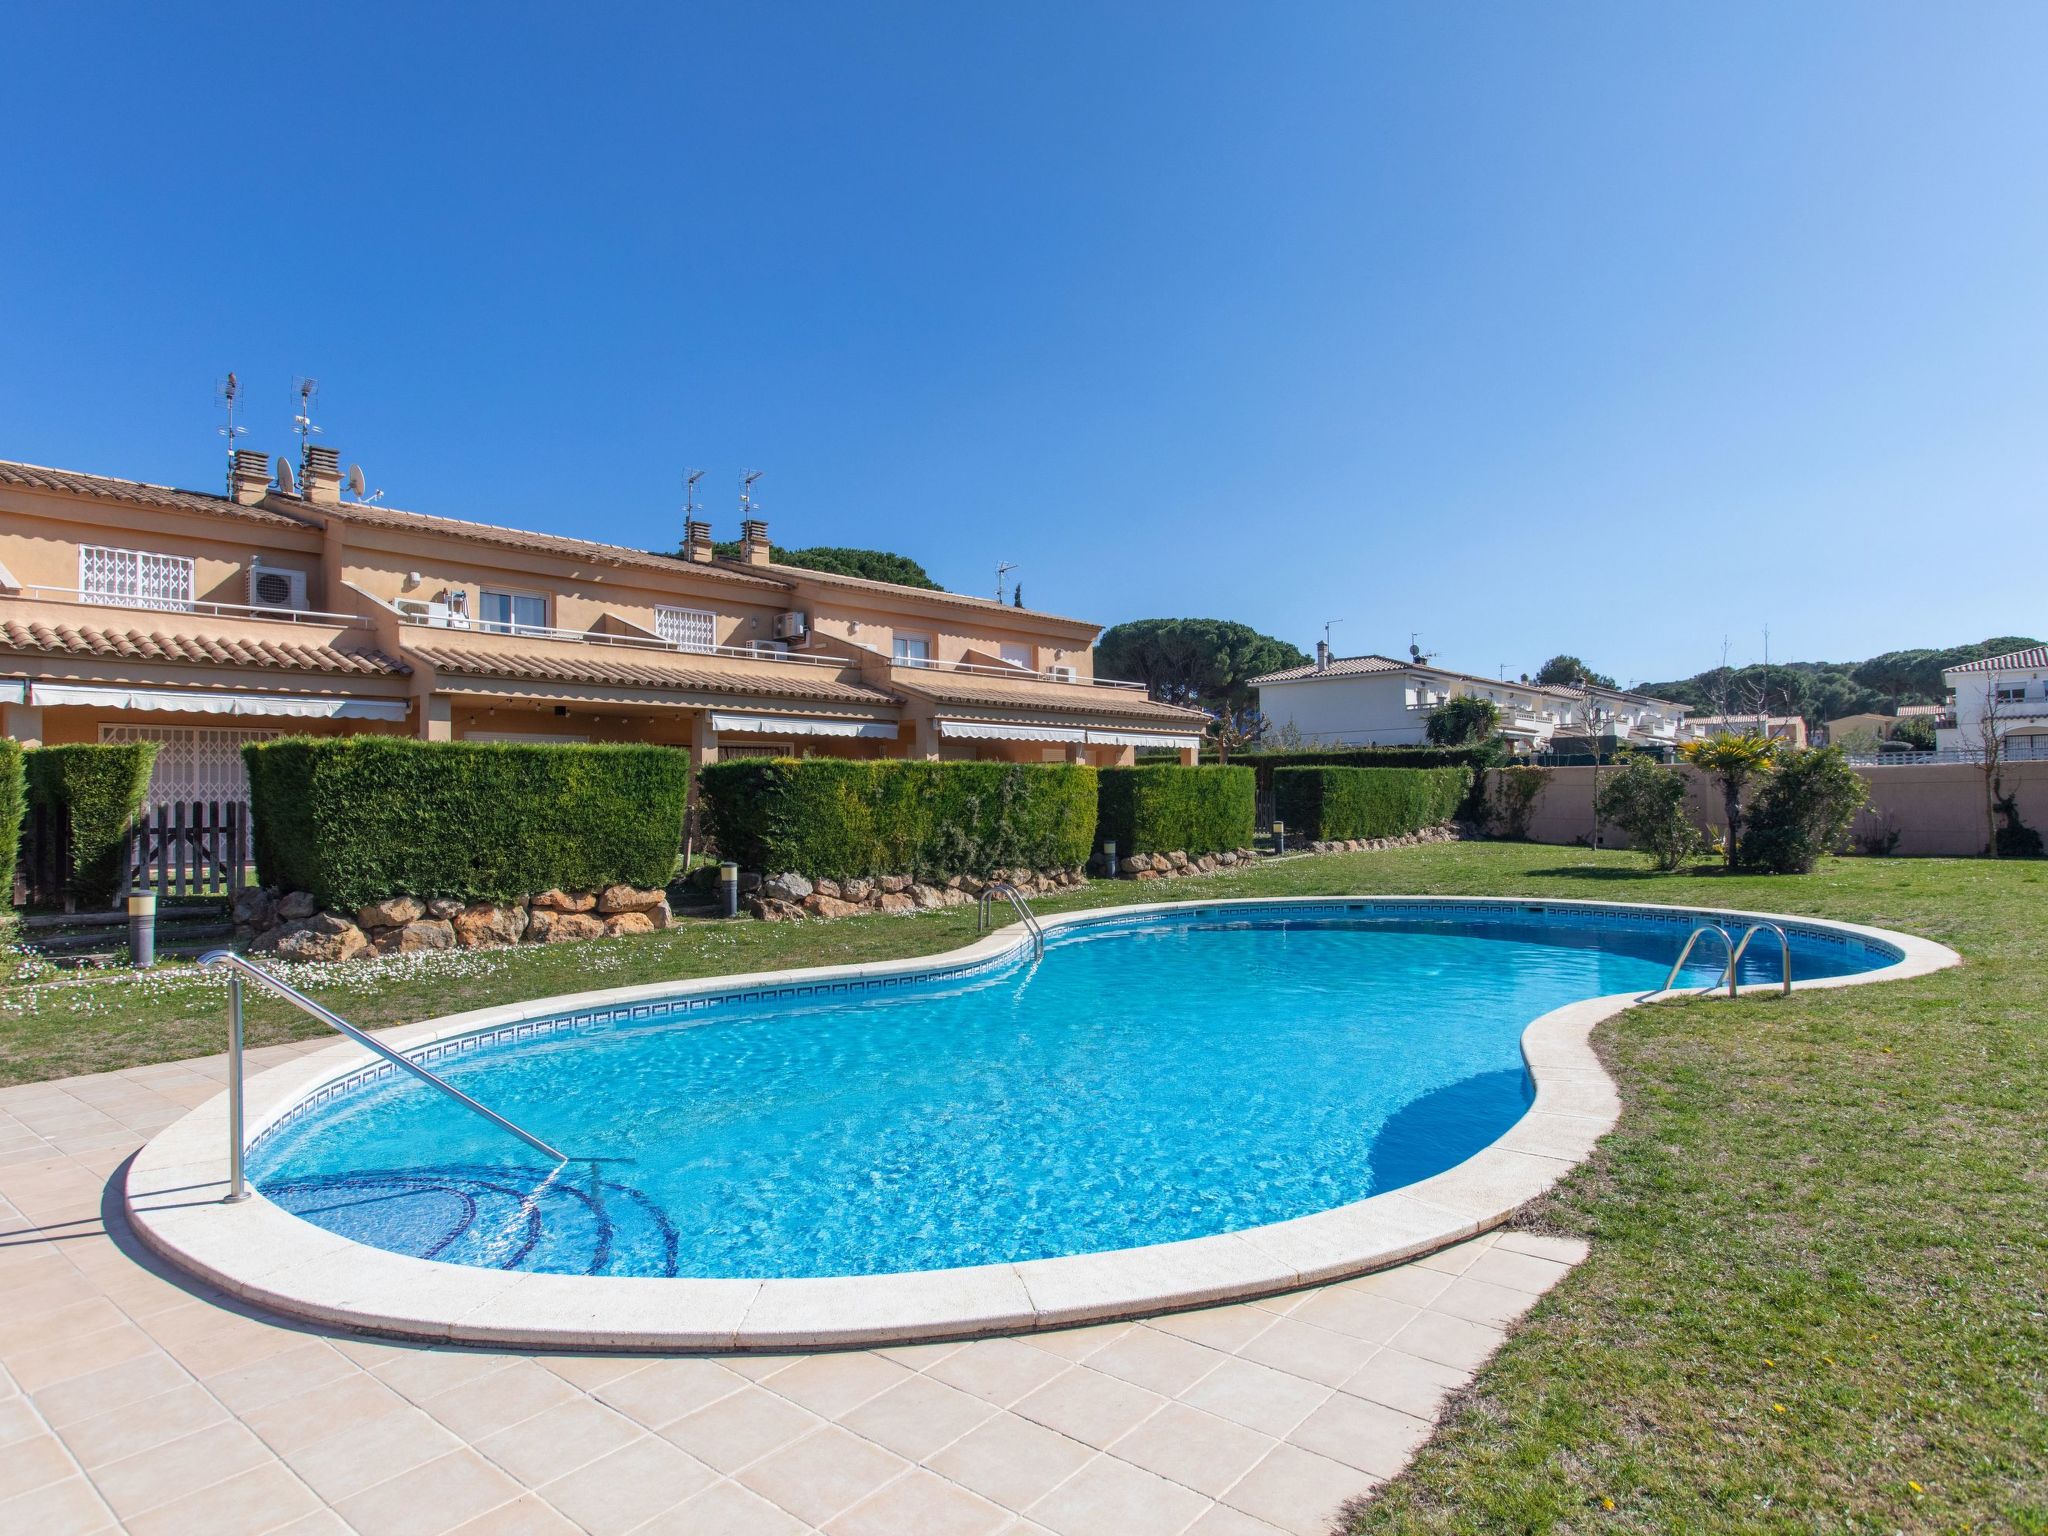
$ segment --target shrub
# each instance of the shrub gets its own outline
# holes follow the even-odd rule
[[[25,752],[20,743],[10,738],[0,738],[0,892],[10,893],[19,852],[21,827],[26,806]]]
[[[1431,744],[1442,747],[1474,746],[1490,739],[1498,728],[1501,711],[1495,702],[1473,695],[1453,695],[1439,705],[1426,717],[1425,732]]]
[[[296,738],[244,747],[250,780],[258,877],[266,884],[311,892],[325,905],[347,910],[396,894],[475,901],[505,900],[554,888],[591,891],[616,882],[651,888],[668,883],[680,845],[690,777],[689,757],[672,747],[437,743],[368,735],[346,738]]]
[[[55,746],[35,749],[27,754],[26,778],[28,802],[68,816],[73,868],[68,892],[83,906],[109,905],[122,886],[129,831],[143,803],[158,750],[157,742]]]
[[[1532,766],[1511,766],[1495,770],[1489,820],[1500,829],[1500,835],[1511,840],[1526,840],[1529,835],[1535,805],[1548,783],[1550,770]]]
[[[1000,867],[1061,868],[1084,864],[1092,850],[1097,812],[1096,769],[1084,765],[870,760],[748,758],[709,764],[699,774],[708,824],[721,854],[750,869],[836,879],[907,873],[924,878],[987,874]]]
[[[1119,854],[1184,851],[1196,855],[1251,846],[1256,812],[1256,775],[1245,767],[1189,767],[1175,764],[1100,769],[1096,840],[1115,840]]]
[[[1415,769],[1327,767],[1286,767],[1274,773],[1276,818],[1284,822],[1290,834],[1313,840],[1395,837],[1450,821],[1471,791],[1475,773],[1467,767]]]
[[[1635,849],[1648,855],[1659,870],[1672,871],[1703,846],[1703,837],[1687,806],[1687,784],[1683,773],[1645,756],[1631,754],[1602,784],[1597,795],[1596,815],[1625,831]]]
[[[1779,752],[1774,770],[1751,805],[1737,858],[1743,867],[1770,873],[1805,873],[1812,869],[1821,855],[1840,843],[1869,795],[1866,784],[1848,765],[1842,749],[1832,747]]]
[[[2044,855],[2044,841],[2041,833],[2025,824],[2020,815],[2016,793],[1994,795],[1994,809],[2000,819],[1994,838],[1993,851],[1998,858],[2038,858]]]

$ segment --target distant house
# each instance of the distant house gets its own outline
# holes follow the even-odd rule
[[[1937,727],[1937,747],[1981,754],[1988,733],[1997,735],[2001,758],[2048,758],[2048,647],[2038,646],[1945,669],[1943,678],[1953,691],[1953,723]]]
[[[1881,741],[1892,740],[1903,720],[1919,717],[1932,718],[1938,726],[1952,723],[1952,712],[1947,705],[1904,705],[1894,714],[1867,712],[1853,714],[1826,721],[1822,727],[1823,739],[1827,744],[1838,745],[1847,737],[1865,732]]]
[[[1686,739],[1704,739],[1728,735],[1754,734],[1759,730],[1760,717],[1754,714],[1690,716],[1685,723]],[[1797,715],[1768,717],[1763,723],[1763,735],[1796,748],[1808,746],[1808,732],[1804,718]]]
[[[1560,687],[1493,679],[1379,655],[1335,657],[1319,643],[1316,662],[1253,678],[1260,713],[1279,731],[1296,734],[1307,744],[1333,746],[1426,744],[1429,713],[1456,695],[1488,699],[1500,709],[1499,731],[1517,751],[1584,750],[1597,738],[1605,747],[1620,743],[1669,749],[1679,738],[1684,706],[1618,689]]]

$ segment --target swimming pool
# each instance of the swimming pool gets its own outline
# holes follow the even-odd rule
[[[931,959],[630,988],[502,1007],[386,1032],[385,1040],[571,1156],[562,1167],[358,1048],[342,1044],[250,1080],[246,1139],[257,1199],[222,1204],[231,1114],[218,1099],[158,1134],[129,1167],[124,1194],[135,1231],[159,1254],[256,1303],[365,1331],[543,1347],[766,1348],[901,1341],[1058,1326],[1289,1289],[1384,1265],[1494,1226],[1584,1158],[1619,1115],[1619,1101],[1589,1042],[1596,1023],[1654,993],[1696,922],[1741,930],[1759,914],[1489,898],[1355,898],[1174,903],[1049,916],[1042,960],[1018,927]],[[1945,947],[1882,930],[1782,917],[1801,989],[1915,975],[1958,962]],[[1745,958],[1744,983],[1777,981],[1775,940]],[[1705,988],[1721,965],[1704,954],[1684,981]]]
[[[747,994],[498,1036],[436,1064],[451,1083],[571,1156],[564,1171],[426,1084],[383,1068],[279,1126],[256,1147],[250,1168],[259,1191],[285,1210],[352,1240],[428,1260],[566,1274],[818,1277],[1005,1263],[1199,1238],[1304,1216],[1408,1185],[1464,1161],[1518,1121],[1533,1097],[1518,1040],[1532,1019],[1578,999],[1660,987],[1677,946],[1668,924],[1543,908],[1442,911],[1354,904],[1239,910],[1198,906],[1057,928],[1041,960],[1016,952],[993,965],[796,996]],[[1841,975],[1897,957],[1803,930],[1792,938],[1795,976]],[[1776,948],[1745,955],[1746,980],[1767,981],[1780,963]],[[1708,985],[1719,969],[1702,944],[1692,983]]]

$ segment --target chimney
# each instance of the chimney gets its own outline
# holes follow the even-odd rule
[[[695,519],[686,519],[683,550],[688,560],[693,563],[707,564],[713,561],[713,544],[710,523]]]
[[[761,519],[747,519],[742,521],[741,560],[748,565],[765,565],[769,563],[771,554],[766,521]]]
[[[1318,672],[1327,670],[1331,657],[1329,643],[1325,640],[1319,640],[1316,644],[1316,658],[1315,667]]]
[[[269,494],[272,471],[267,455],[259,450],[238,449],[233,452],[230,476],[232,496],[238,504],[251,505],[259,503]]]
[[[305,448],[301,476],[300,493],[306,501],[326,504],[339,504],[342,479],[337,449],[310,445]]]

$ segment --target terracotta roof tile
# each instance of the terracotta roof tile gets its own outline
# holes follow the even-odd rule
[[[996,600],[939,589],[917,587],[778,563],[750,567],[742,562],[719,560],[716,568],[727,571],[766,570],[789,585],[801,580],[878,594],[907,596],[917,601],[969,609],[989,615],[1005,615],[1054,623],[1092,634],[1101,631],[1101,624],[1039,610],[1022,608]]]
[[[1287,682],[1319,676],[1327,677],[1369,675],[1407,670],[1416,663],[1398,661],[1378,655],[1332,658],[1326,667],[1320,669],[1312,663],[1278,671],[1251,679],[1253,685]]]
[[[590,654],[502,653],[451,646],[421,644],[408,646],[408,653],[447,674],[608,686],[669,689],[747,697],[779,697],[835,702],[853,706],[893,706],[897,701],[879,690],[833,678],[829,669],[775,662],[691,663],[677,659],[676,653],[621,647],[589,646]]]
[[[1980,659],[1944,669],[1947,673],[1965,672],[1969,673],[2014,670],[2034,670],[2048,668],[2048,647],[2037,646],[1999,656]]]
[[[0,623],[0,650],[54,655],[97,656],[170,664],[200,663],[350,675],[395,675],[410,669],[375,650],[344,650],[325,644],[235,638],[199,633],[10,620]]]
[[[1158,722],[1184,727],[1198,726],[1207,720],[1204,712],[1158,703],[1138,689],[1117,688],[1081,683],[1061,683],[1033,677],[1008,678],[978,673],[901,669],[893,675],[892,686],[943,704],[1039,713],[1047,711],[1099,719]]]
[[[264,507],[240,504],[229,497],[9,461],[0,461],[0,485],[98,497],[140,505],[206,513],[271,526],[306,529],[306,522]]]

